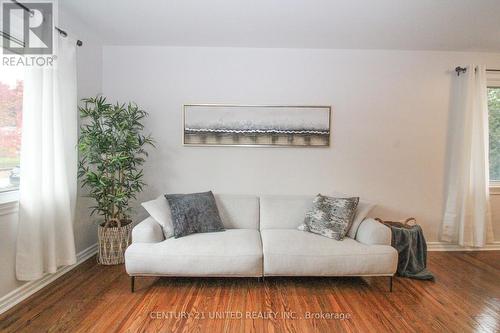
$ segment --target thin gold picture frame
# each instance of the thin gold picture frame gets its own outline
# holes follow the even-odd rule
[[[229,104],[207,103],[191,103],[187,104],[183,104],[182,111],[182,146],[199,147],[229,147],[270,148],[329,148],[331,144],[332,124],[332,107],[328,105],[269,105],[247,104]],[[238,108],[236,107],[267,108],[299,108],[322,109],[328,109],[328,142],[324,145],[303,145],[281,144],[210,144],[186,143],[185,139],[186,123],[186,109],[189,107],[197,107],[195,106],[218,107],[231,107]]]

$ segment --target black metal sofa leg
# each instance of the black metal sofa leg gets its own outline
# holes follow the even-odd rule
[[[389,291],[392,292],[393,290],[393,276],[390,276],[389,279]]]
[[[135,289],[135,276],[131,276],[131,292],[134,293]]]

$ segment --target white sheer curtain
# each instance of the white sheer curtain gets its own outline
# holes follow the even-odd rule
[[[488,151],[488,120],[486,66],[471,65],[466,67],[466,72],[454,77],[454,93],[450,121],[448,149],[447,188],[445,210],[441,237],[443,241],[456,242],[462,246],[483,247],[492,237],[491,221],[489,203],[489,174]]]
[[[58,45],[57,64],[51,68],[31,68],[26,71],[24,85],[22,142],[21,143],[19,220],[17,240],[16,267],[16,275],[19,280],[36,280],[47,273],[54,273],[59,266],[75,264],[76,260],[73,229],[74,213],[77,185],[77,122],[78,116],[76,86],[76,57],[75,42],[67,38],[58,37]]]

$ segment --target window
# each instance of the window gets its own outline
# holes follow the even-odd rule
[[[22,116],[23,86],[23,67],[4,67],[0,69],[0,192],[15,190],[18,188],[20,179],[19,174],[20,146],[21,142]]]

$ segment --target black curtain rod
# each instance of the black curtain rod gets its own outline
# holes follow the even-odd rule
[[[31,16],[35,15],[34,14],[33,10],[32,10],[23,4],[19,2],[16,0],[11,0],[11,2],[12,2],[24,10],[30,13]],[[60,28],[56,26],[55,29],[56,30],[58,31],[60,35],[66,38],[68,36],[67,32]],[[78,45],[79,47],[83,45],[83,43],[81,40],[77,40],[76,43],[77,47]]]
[[[455,69],[455,71],[457,74],[458,77],[461,73],[465,73],[467,70],[467,68],[458,66]],[[486,69],[487,72],[500,72],[500,69]]]

